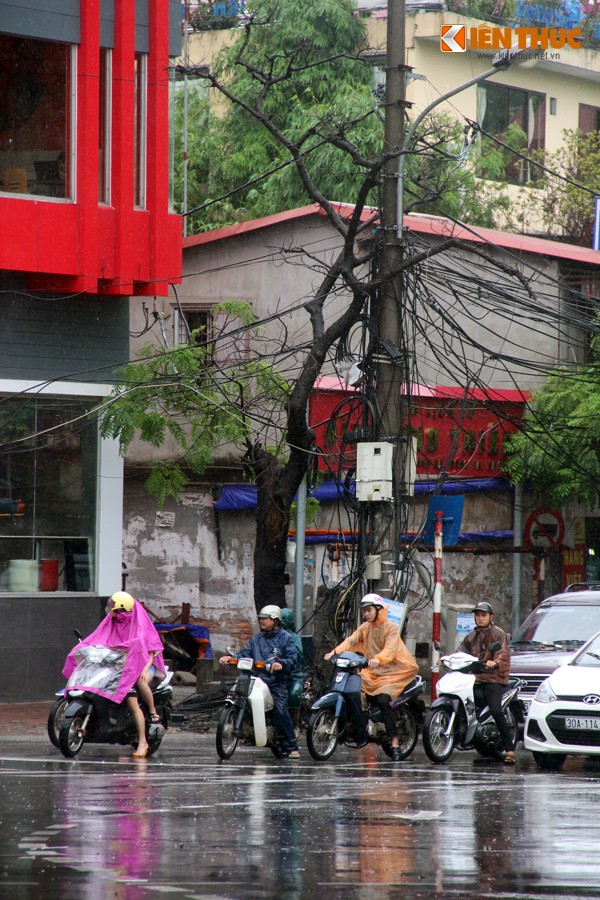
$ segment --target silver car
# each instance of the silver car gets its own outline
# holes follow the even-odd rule
[[[579,648],[600,630],[600,585],[594,584],[593,588],[587,584],[573,586],[563,593],[549,597],[533,610],[514,635],[511,642],[511,675],[523,681],[519,694],[526,715],[537,690],[544,680],[561,665],[570,659]]]

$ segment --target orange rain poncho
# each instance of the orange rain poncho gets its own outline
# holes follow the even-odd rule
[[[383,693],[388,694],[394,701],[414,678],[418,671],[418,665],[400,637],[399,627],[388,620],[387,608],[380,609],[375,623],[363,622],[356,631],[335,648],[336,653],[350,651],[363,654],[368,659],[379,658],[380,666],[374,669],[363,669],[361,673],[361,689],[367,694],[372,696]]]

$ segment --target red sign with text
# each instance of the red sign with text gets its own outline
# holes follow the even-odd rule
[[[459,388],[414,386],[411,396],[410,420],[413,434],[418,440],[417,473],[423,477],[436,478],[440,472],[446,472],[454,477],[471,478],[497,477],[502,475],[505,458],[504,444],[507,437],[518,429],[529,394],[520,391],[464,390]],[[316,442],[324,455],[319,464],[319,469],[334,472],[351,468],[355,463],[355,445],[347,440],[363,427],[368,427],[371,415],[360,392],[343,388],[343,382],[337,389],[333,386],[337,379],[322,379],[311,395],[309,407],[309,422],[316,434]],[[407,397],[402,397],[401,402],[407,407]],[[409,421],[408,407],[405,422]]]

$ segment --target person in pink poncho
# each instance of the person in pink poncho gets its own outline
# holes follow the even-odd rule
[[[162,654],[162,642],[144,607],[125,591],[118,591],[109,598],[106,616],[95,630],[70,652],[63,669],[63,675],[68,679],[77,666],[76,652],[83,645],[100,645],[116,649],[127,649],[127,659],[117,689],[110,694],[100,690],[96,692],[120,704],[125,698],[136,724],[138,743],[134,754],[135,758],[146,758],[149,749],[146,737],[146,723],[136,695],[130,692],[136,687],[150,714],[150,722],[158,724],[160,720],[155,708],[150,682],[155,674],[164,674],[165,666]],[[94,691],[92,687],[72,683],[71,687]]]

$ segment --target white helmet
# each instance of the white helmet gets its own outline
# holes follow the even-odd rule
[[[258,614],[258,618],[271,618],[276,621],[281,622],[282,613],[280,607],[276,605],[268,605],[263,607]]]
[[[372,606],[380,608],[384,608],[386,604],[385,603],[382,597],[375,593],[371,593],[366,595],[361,599],[360,604],[361,610],[368,606]]]

